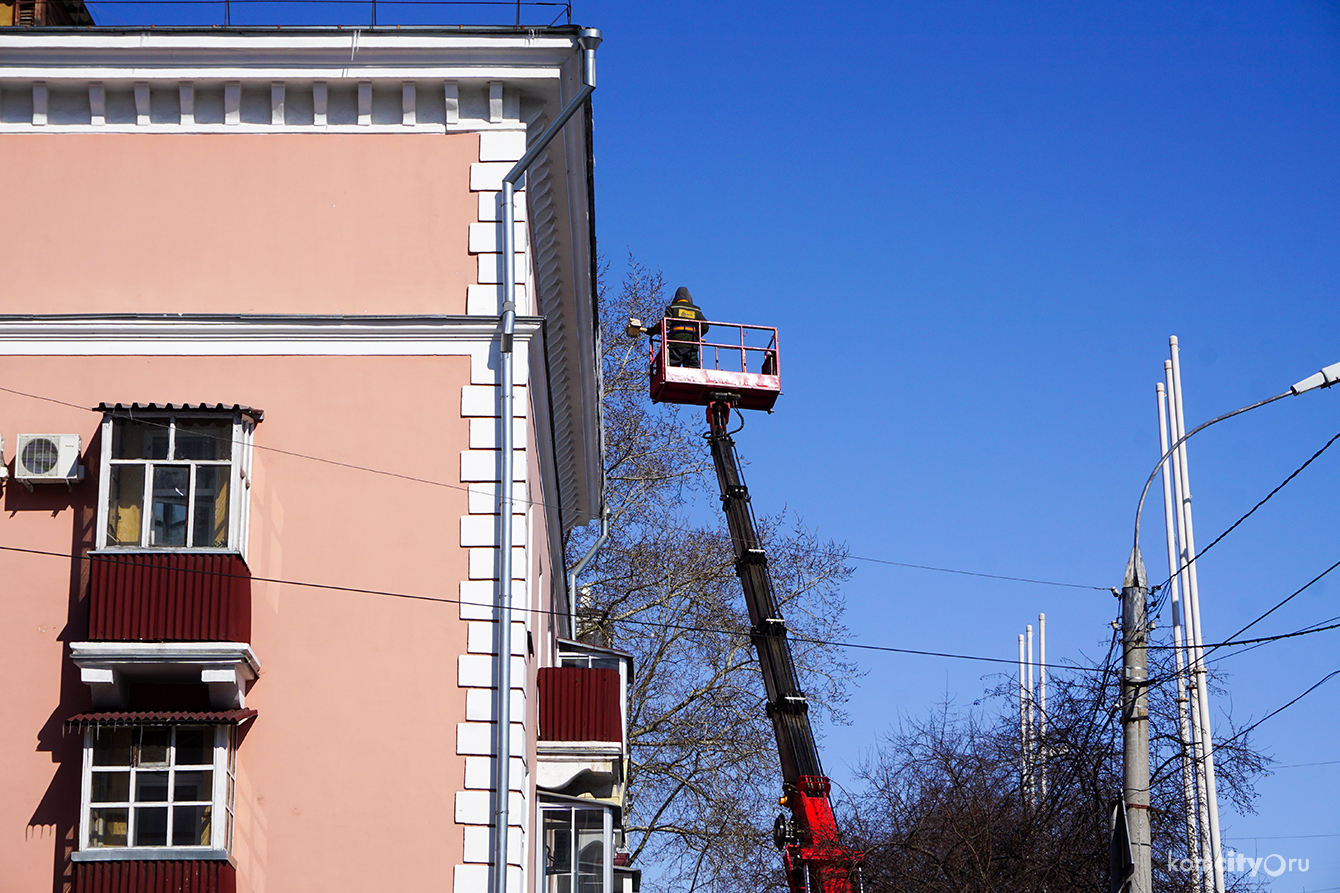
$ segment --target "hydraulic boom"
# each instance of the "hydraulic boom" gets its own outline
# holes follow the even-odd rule
[[[783,776],[783,796],[779,802],[791,812],[777,816],[773,840],[783,852],[790,893],[859,893],[862,855],[841,845],[829,798],[830,780],[823,773],[808,714],[807,699],[800,688],[782,616],[768,571],[766,554],[757,534],[756,523],[733,441],[727,430],[734,394],[713,394],[707,410],[710,431],[708,438],[736,558],[736,570],[742,584],[752,626],[751,633],[764,679],[768,712],[776,738]]]

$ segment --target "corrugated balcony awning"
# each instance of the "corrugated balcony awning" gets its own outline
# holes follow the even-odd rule
[[[248,708],[222,711],[112,711],[80,714],[65,720],[66,727],[94,725],[170,725],[203,723],[208,724],[241,724],[257,716],[258,710]]]
[[[263,421],[263,410],[238,404],[208,403],[191,404],[153,403],[111,403],[101,402],[94,410],[106,413],[122,413],[129,416],[138,413],[152,414],[157,413],[186,413],[190,412],[207,413],[240,413],[248,416],[256,422]]]

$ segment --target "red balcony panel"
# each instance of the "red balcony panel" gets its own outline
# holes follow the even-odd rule
[[[187,861],[147,861],[75,862],[75,893],[236,893],[236,869],[226,861],[191,860]]]
[[[251,577],[242,557],[231,553],[125,553],[90,555],[89,638],[93,641],[219,641],[250,642],[251,629]]]
[[[540,741],[601,741],[622,742],[622,729],[620,675],[616,669],[558,667],[540,669],[538,675],[540,727]]]

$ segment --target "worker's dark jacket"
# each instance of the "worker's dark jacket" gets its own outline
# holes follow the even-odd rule
[[[702,321],[705,317],[697,306],[690,303],[672,303],[665,311],[667,340],[698,342],[707,331],[710,325]]]

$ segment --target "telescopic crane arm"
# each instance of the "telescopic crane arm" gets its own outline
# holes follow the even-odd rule
[[[787,636],[786,625],[779,608],[735,446],[727,428],[733,402],[730,394],[714,394],[707,410],[710,431],[708,438],[736,558],[736,570],[742,585],[752,626],[751,633],[764,679],[768,715],[774,728],[785,787],[780,803],[790,809],[790,816],[780,814],[774,827],[774,842],[783,850],[788,884],[792,893],[848,893],[859,888],[859,872],[865,856],[840,844],[829,797],[830,782],[823,772],[809,717],[807,700],[800,687]]]

